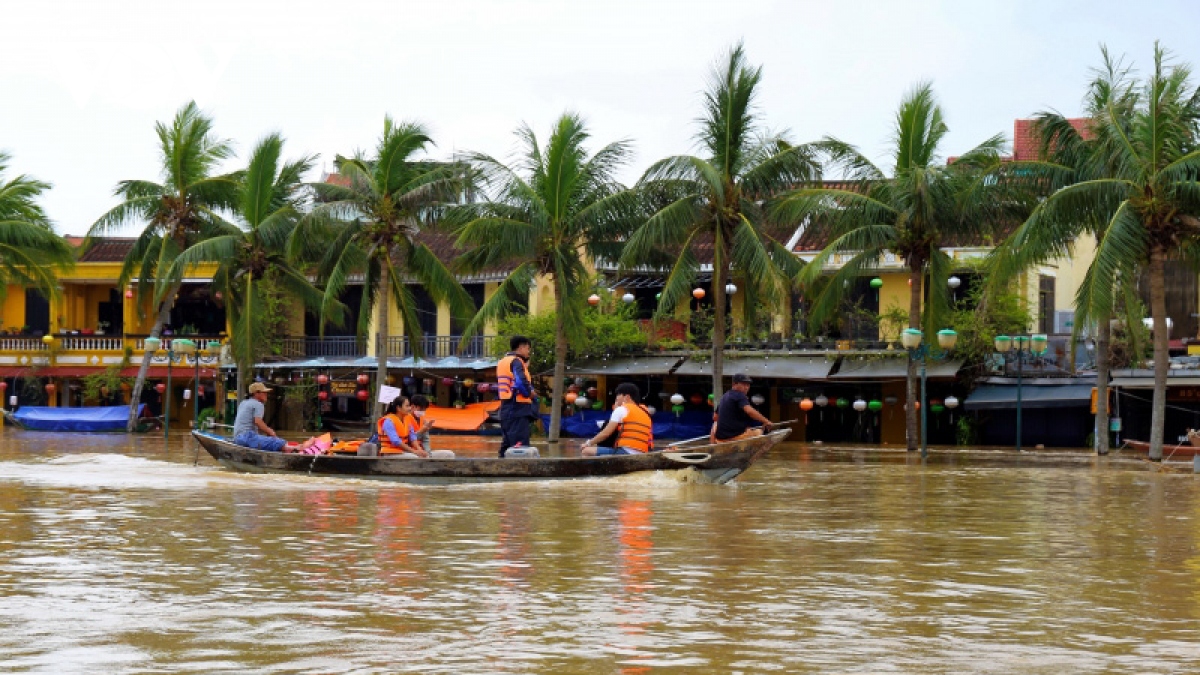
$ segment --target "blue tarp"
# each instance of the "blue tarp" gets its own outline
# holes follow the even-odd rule
[[[668,411],[661,411],[652,416],[654,438],[659,439],[671,439],[692,438],[709,435],[712,423],[712,413],[704,411],[686,411],[678,414]],[[610,411],[587,410],[563,418],[561,424],[562,432],[566,435],[585,438],[593,436],[609,419]],[[544,413],[542,420],[544,428],[549,429],[550,415]]]
[[[126,429],[129,416],[129,405],[77,408],[67,408],[32,406],[22,406],[11,416],[27,429],[43,431],[72,431],[77,432],[122,431]]]

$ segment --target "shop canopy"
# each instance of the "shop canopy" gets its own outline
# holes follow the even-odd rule
[[[644,375],[666,375],[671,373],[675,367],[684,357],[676,356],[644,356],[640,357],[624,357],[594,360],[568,365],[566,371],[567,375],[600,375],[611,376]]]
[[[1073,385],[1038,385],[1021,387],[1021,408],[1057,408],[1090,406],[1093,387],[1089,385],[1071,384]],[[1014,409],[1017,403],[1017,387],[1012,385],[987,385],[977,388],[963,403],[965,410],[981,410]]]
[[[753,378],[776,378],[810,380],[825,380],[833,363],[823,356],[813,357],[779,356],[760,356],[733,358],[726,356],[723,365],[723,375],[729,377],[737,373],[743,373]],[[688,359],[673,372],[677,375],[712,376],[712,362]]]
[[[1152,389],[1154,385],[1154,374],[1152,369],[1121,369],[1112,371],[1111,380],[1111,386],[1116,387],[1135,389]],[[1168,371],[1167,387],[1176,386],[1200,386],[1200,372],[1193,370],[1184,370],[1175,369]]]
[[[903,355],[896,357],[870,358],[845,357],[837,371],[830,376],[829,380],[904,380],[907,375],[908,359]],[[926,379],[954,379],[963,363],[960,359],[949,361],[928,361],[926,368]]]

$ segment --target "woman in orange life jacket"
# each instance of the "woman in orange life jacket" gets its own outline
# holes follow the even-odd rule
[[[653,450],[652,421],[648,412],[640,402],[640,392],[634,383],[622,383],[616,387],[616,407],[607,425],[594,437],[585,442],[581,449],[583,456],[641,454]],[[614,448],[598,447],[598,444],[614,432],[618,433]]]
[[[419,457],[428,457],[427,453],[421,447],[413,445],[410,438],[410,430],[403,417],[412,413],[412,406],[407,397],[399,396],[388,404],[384,414],[377,423],[377,429],[380,447],[378,452],[382,455],[387,454],[410,454]]]

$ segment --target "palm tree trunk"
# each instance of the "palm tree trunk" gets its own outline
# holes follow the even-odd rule
[[[712,290],[714,317],[714,322],[712,342],[712,393],[714,406],[720,401],[723,391],[723,360],[726,337],[726,327],[727,323],[725,286],[727,275],[725,260],[727,259],[722,250],[721,255],[716,255],[712,279]]]
[[[556,289],[555,298],[555,361],[553,373],[552,400],[552,405],[550,427],[548,431],[548,442],[557,443],[559,439],[564,393],[565,369],[568,347],[568,342],[565,330],[563,313],[564,297],[561,289]],[[531,381],[533,376],[527,372]],[[537,407],[536,400],[534,404],[536,411]]]
[[[1100,316],[1095,347],[1097,376],[1097,397],[1095,427],[1096,439],[1096,450],[1098,455],[1107,455],[1109,451],[1108,410],[1108,391],[1111,363],[1111,356],[1109,350],[1109,345],[1111,337],[1111,316],[1110,312],[1105,312]]]
[[[387,363],[389,344],[389,320],[390,302],[389,295],[390,291],[388,270],[382,268],[377,293],[379,305],[377,310],[379,314],[376,335],[376,362],[377,382],[385,382],[387,375]],[[372,431],[376,429],[381,410],[378,400],[371,399],[374,403],[370,412],[371,426]]]
[[[131,394],[129,417],[126,430],[131,433],[137,431],[139,404],[150,364],[154,353],[145,350]],[[162,328],[166,323],[173,308],[175,297],[182,285],[182,280],[172,285],[159,306],[158,314],[150,333],[150,337],[161,337]],[[165,393],[169,396],[170,392]]]
[[[907,362],[905,419],[906,425],[906,447],[909,452],[918,450],[919,440],[919,413],[915,404],[918,400],[918,388],[917,361],[910,357]],[[921,307],[923,278],[921,265],[912,270],[910,276],[910,295],[909,328],[921,329]]]
[[[1169,338],[1166,322],[1165,283],[1165,251],[1156,246],[1151,252],[1149,274],[1151,310],[1153,326],[1154,384],[1152,410],[1149,458],[1153,461],[1161,461],[1165,428],[1166,389],[1169,366]]]
[[[235,354],[241,353],[236,358],[237,365],[236,400],[240,401],[248,392],[246,391],[249,385],[249,376],[255,360],[254,356],[252,323],[253,309],[252,299],[253,275],[249,273],[246,277],[246,297],[242,320],[245,326],[244,337],[246,343],[241,350],[236,350]]]

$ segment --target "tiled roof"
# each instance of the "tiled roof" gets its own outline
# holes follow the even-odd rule
[[[1012,159],[1018,161],[1024,161],[1039,160],[1040,146],[1034,129],[1035,120],[1029,119],[1019,119],[1014,122],[1013,151]],[[1067,121],[1085,138],[1091,137],[1088,127],[1089,122],[1088,118],[1072,118]]]
[[[99,238],[91,240],[91,245],[80,255],[79,262],[122,262],[137,241],[133,238]]]

